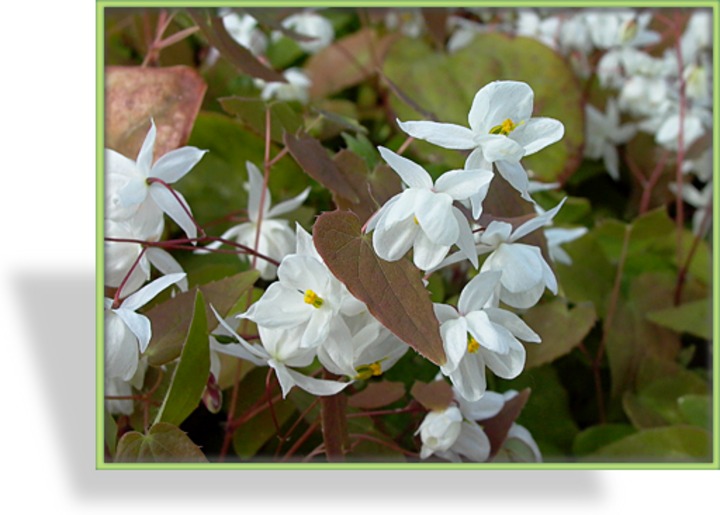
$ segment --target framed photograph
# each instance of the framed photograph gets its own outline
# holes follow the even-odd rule
[[[719,465],[717,282],[715,187],[718,8],[714,1],[624,7],[620,3],[422,2],[220,2],[101,0],[97,3],[98,114],[97,469],[717,469]]]

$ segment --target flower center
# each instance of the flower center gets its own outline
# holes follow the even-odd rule
[[[509,135],[519,124],[514,123],[510,118],[506,118],[502,123],[491,128],[489,132],[491,134]]]
[[[320,308],[324,304],[324,300],[317,295],[314,291],[309,289],[305,291],[304,298],[304,302],[311,305],[315,308]]]
[[[480,346],[477,340],[468,333],[467,338],[467,351],[472,354],[476,353],[479,350]]]
[[[357,368],[358,375],[354,378],[357,380],[365,380],[371,377],[378,376],[382,374],[382,368],[379,361],[367,365],[363,365]]]
[[[413,216],[413,220],[415,224],[415,225],[419,225],[419,221],[417,217],[415,216]]]

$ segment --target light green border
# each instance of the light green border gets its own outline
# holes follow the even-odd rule
[[[693,1],[643,0],[624,2],[617,0],[591,1],[563,0],[544,2],[536,0],[514,1],[457,1],[452,2],[412,0],[364,1],[312,0],[221,1],[204,3],[198,0],[98,0],[96,4],[96,282],[96,469],[101,470],[715,470],[720,469],[720,374],[720,326],[715,315],[720,304],[720,261],[717,255],[717,245],[720,240],[720,208],[717,201],[720,191],[720,184],[714,180],[713,233],[713,375],[713,444],[712,463],[618,463],[612,462],[570,463],[490,463],[486,464],[422,463],[317,463],[308,464],[290,463],[126,464],[104,463],[104,404],[103,400],[104,380],[104,306],[104,248],[103,244],[104,180],[104,118],[104,9],[126,7],[195,7],[199,6],[312,7],[554,7],[578,8],[599,7],[660,7],[711,8],[713,15],[713,92],[714,106],[720,106],[720,78],[720,6],[716,0]],[[714,176],[720,169],[720,128],[718,112],[714,109],[713,120]]]

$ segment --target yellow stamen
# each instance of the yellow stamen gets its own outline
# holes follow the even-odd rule
[[[382,372],[382,367],[379,362],[375,362],[370,364],[361,366],[356,369],[358,375],[354,378],[357,380],[365,380],[371,377],[381,376]]]
[[[311,305],[316,308],[320,308],[324,304],[324,300],[317,295],[314,291],[310,290],[306,290],[304,297],[304,302]]]
[[[414,223],[417,225],[419,225],[419,221],[415,215],[413,218]]]
[[[480,346],[477,340],[469,334],[468,333],[467,339],[468,343],[467,344],[467,349],[470,354],[475,353],[479,350]]]
[[[519,124],[514,123],[509,117],[499,125],[492,127],[489,132],[491,134],[509,135],[512,131],[516,129]]]

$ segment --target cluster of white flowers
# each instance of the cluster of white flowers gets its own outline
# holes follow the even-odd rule
[[[304,10],[286,17],[281,23],[285,32],[290,31],[300,36],[296,41],[300,49],[307,54],[315,54],[331,44],[335,38],[335,31],[331,21],[312,10]],[[269,45],[277,42],[285,37],[280,31],[273,31],[269,36],[260,28],[256,19],[250,14],[243,14],[227,9],[222,9],[218,12],[222,17],[224,26],[228,33],[236,42],[249,50],[263,61]],[[255,78],[255,84],[261,91],[261,98],[265,100],[276,99],[282,101],[298,101],[306,104],[309,100],[309,90],[312,84],[311,78],[300,68],[295,67],[284,70],[283,75],[287,82],[268,82]]]
[[[258,329],[260,345],[251,344],[218,316],[218,320],[226,331],[234,337],[237,343],[222,344],[215,342],[211,345],[213,350],[247,360],[259,366],[268,366],[274,369],[284,397],[294,385],[319,396],[336,394],[354,380],[380,375],[393,366],[409,347],[393,335],[368,312],[367,307],[348,292],[345,286],[332,275],[315,248],[311,236],[297,224],[297,241],[295,253],[285,256],[277,270],[278,281],[271,284],[260,299],[238,317],[254,322]],[[302,374],[294,369],[309,366],[315,358],[331,373],[347,377],[348,381],[320,379]]]
[[[142,384],[145,368],[140,358],[149,343],[151,335],[150,320],[135,311],[149,302],[161,291],[176,283],[181,290],[187,290],[187,280],[179,263],[165,250],[155,247],[143,248],[142,242],[159,242],[164,230],[164,213],[174,220],[191,240],[197,236],[197,230],[188,205],[180,193],[169,186],[183,177],[199,162],[205,152],[193,147],[183,147],[166,153],[153,163],[153,157],[157,130],[153,120],[135,162],[112,149],[105,149],[105,286],[116,290],[115,299],[105,298],[105,367],[106,395],[113,397],[127,397],[131,395],[131,385],[138,386]],[[107,403],[110,413],[132,413],[133,403],[127,399],[113,399]],[[164,275],[142,287],[150,279],[151,265]]]

